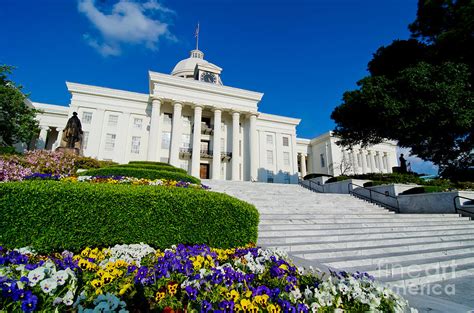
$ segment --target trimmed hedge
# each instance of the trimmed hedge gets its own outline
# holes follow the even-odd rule
[[[135,168],[139,168],[157,170],[162,170],[172,172],[178,172],[182,173],[187,174],[187,171],[181,168],[179,168],[171,166],[167,166],[148,164],[120,164],[122,165],[117,165],[113,167]]]
[[[129,164],[136,164],[153,165],[166,166],[170,167],[174,167],[174,166],[168,163],[161,162],[147,161],[130,161]]]
[[[26,181],[0,184],[0,245],[9,248],[31,246],[40,253],[66,250],[77,251],[87,246],[95,246],[104,247],[122,243],[133,243],[144,242],[163,249],[177,243],[190,244],[206,244],[210,246],[224,248],[242,246],[256,241],[259,218],[258,210],[252,205],[227,195],[204,190],[150,186],[111,185],[103,184],[69,183],[54,181]]]
[[[156,179],[164,179],[180,181],[184,181],[197,184],[201,183],[199,179],[184,173],[177,172],[173,172],[166,170],[158,170],[138,168],[117,167],[113,166],[114,167],[110,167],[95,169],[93,169],[80,173],[81,176],[126,176],[138,178],[144,178],[153,180]]]

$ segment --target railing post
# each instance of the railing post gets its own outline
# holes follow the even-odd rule
[[[372,197],[372,191],[373,190],[369,189],[369,194],[370,202],[373,203],[374,203]]]

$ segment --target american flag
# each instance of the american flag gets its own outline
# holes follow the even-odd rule
[[[197,38],[198,38],[199,34],[199,28],[200,30],[199,21],[196,27],[194,36]]]

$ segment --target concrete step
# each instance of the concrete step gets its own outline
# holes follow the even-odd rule
[[[390,220],[387,222],[380,221],[370,223],[361,221],[342,223],[330,223],[312,224],[310,223],[306,224],[298,223],[290,224],[292,223],[270,224],[271,223],[265,224],[260,223],[259,228],[260,231],[269,230],[309,230],[332,229],[356,229],[367,228],[390,227],[407,227],[428,226],[451,225],[473,225],[472,221],[466,220],[439,221],[427,221],[421,222],[417,220],[412,221]]]
[[[395,244],[389,245],[381,243],[382,244],[378,246],[364,247],[360,247],[340,249],[329,248],[325,249],[311,249],[311,245],[304,245],[286,246],[272,245],[272,247],[282,248],[291,253],[299,257],[306,259],[319,259],[321,263],[327,264],[321,260],[324,259],[334,257],[345,257],[351,258],[357,256],[368,256],[401,252],[411,252],[416,251],[417,253],[421,253],[425,250],[440,248],[456,248],[474,245],[474,241],[470,239],[459,240],[461,239],[456,239],[452,241],[439,240],[434,242],[426,242],[406,244]]]
[[[339,228],[318,230],[308,229],[278,230],[277,231],[271,230],[259,230],[259,239],[263,238],[278,237],[318,236],[316,237],[325,236],[354,235],[367,234],[386,234],[399,233],[408,234],[421,232],[442,231],[468,231],[466,230],[474,231],[474,223],[462,225],[454,224],[445,224],[429,226],[417,226],[395,227],[377,227],[355,228],[350,228],[344,229]]]
[[[426,284],[448,280],[470,276],[474,276],[474,262],[452,267],[448,267],[443,270],[444,271],[428,273],[423,270],[409,274],[403,275],[395,275],[389,279],[381,279],[388,287],[392,288],[396,287],[407,288],[413,288],[413,286],[417,286]]]
[[[442,237],[450,235],[465,235],[474,234],[474,229],[456,229],[454,230],[433,230],[423,231],[401,232],[364,233],[357,234],[356,236],[353,234],[340,235],[328,234],[317,236],[288,236],[276,233],[274,236],[265,236],[265,234],[260,233],[258,239],[258,243],[262,245],[287,244],[295,244],[319,242],[352,242],[356,237],[358,241],[365,240],[394,240],[404,238],[421,238]]]
[[[368,266],[345,267],[345,270],[349,272],[361,271],[369,273],[378,279],[382,279],[386,281],[397,280],[399,276],[395,275],[410,275],[413,277],[416,275],[421,275],[420,271],[426,274],[444,272],[448,267],[455,268],[458,266],[474,263],[474,253],[462,253],[464,254],[452,255],[447,255],[431,258],[427,258],[416,260],[398,262],[394,264],[390,262],[386,263],[381,259],[379,264]]]
[[[316,215],[314,214],[290,214],[280,213],[264,214],[260,213],[260,220],[311,220],[316,218],[321,219],[330,218],[332,217],[340,219],[355,219],[362,218],[366,219],[377,218],[387,218],[387,214],[382,212],[377,214],[371,213],[364,214],[360,213],[338,214],[338,212],[327,212]],[[398,214],[393,215],[389,214],[391,219],[411,219],[416,218],[425,220],[428,218],[441,218],[445,220],[450,219],[455,219],[459,218],[459,215],[455,214],[402,214],[404,215]]]
[[[268,246],[277,247],[286,251],[300,251],[335,249],[350,249],[350,250],[358,248],[365,249],[374,247],[406,245],[408,249],[412,243],[418,245],[422,243],[428,244],[450,242],[458,240],[466,240],[474,243],[474,236],[473,232],[468,234],[445,235],[438,237],[431,236],[423,237],[394,238],[392,239],[387,238],[383,239],[376,239],[366,240],[363,238],[357,238],[356,240],[336,241],[319,241],[315,240],[308,242],[296,243],[269,243]]]
[[[422,218],[405,216],[399,215],[395,215],[396,219],[391,216],[384,216],[367,218],[363,216],[357,217],[346,218],[338,217],[323,216],[319,218],[305,219],[260,219],[260,225],[268,225],[301,224],[299,225],[310,224],[314,225],[319,224],[338,224],[353,223],[368,224],[379,223],[402,222],[417,222],[422,225],[427,222],[458,221],[464,220],[468,221],[470,218],[458,217],[430,217]]]
[[[355,255],[350,258],[338,256],[318,257],[317,261],[323,263],[330,267],[343,269],[347,268],[364,267],[376,267],[380,264],[396,264],[404,262],[410,262],[414,263],[419,262],[425,259],[444,257],[449,257],[456,258],[462,255],[467,254],[474,253],[474,244],[457,247],[435,247],[417,251],[418,250],[391,252],[386,252],[374,253],[368,256],[362,255]]]

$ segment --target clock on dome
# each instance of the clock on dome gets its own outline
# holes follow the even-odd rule
[[[202,81],[210,83],[216,83],[217,79],[216,78],[216,74],[210,72],[204,71],[201,73],[200,80]]]

